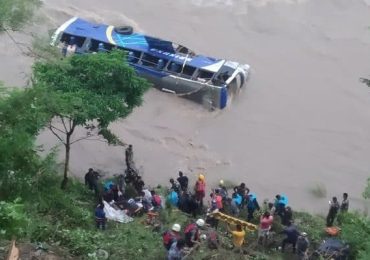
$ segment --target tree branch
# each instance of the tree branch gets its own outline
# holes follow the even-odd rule
[[[96,135],[92,135],[94,136],[88,136],[82,137],[73,141],[70,143],[71,145],[77,142],[82,140],[95,141],[99,141],[101,142],[108,143],[107,141],[101,138],[90,139],[88,138],[96,137]]]
[[[49,127],[50,127],[54,129],[59,131],[60,132],[64,134],[68,134],[67,133],[56,127],[52,125],[51,124],[50,122]]]
[[[67,134],[69,131],[67,129],[66,125],[62,116],[58,116],[61,118],[64,128]]]
[[[62,138],[54,131],[52,126],[53,125],[49,124],[49,128],[52,133],[53,133],[65,146],[66,144]]]

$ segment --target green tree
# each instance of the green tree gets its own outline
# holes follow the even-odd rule
[[[370,178],[368,178],[367,181],[367,185],[363,193],[363,197],[366,199],[369,199],[370,197]]]
[[[64,190],[68,181],[68,171],[71,145],[83,139],[90,139],[91,135],[89,133],[95,131],[110,143],[116,144],[120,142],[108,129],[109,124],[117,119],[126,117],[134,108],[142,103],[142,97],[149,84],[143,79],[137,76],[134,70],[127,64],[124,53],[118,49],[109,53],[102,53],[87,55],[76,55],[58,62],[41,61],[36,63],[33,68],[33,77],[34,87],[44,91],[43,97],[38,100],[38,106],[43,107],[52,115],[47,126],[65,147],[64,179],[61,186]],[[71,138],[77,126],[82,126],[88,129],[88,135],[77,139]]]
[[[42,161],[37,154],[37,150],[34,144],[35,137],[47,121],[48,115],[37,109],[34,105],[35,100],[38,94],[35,90],[31,89],[6,91],[3,87],[0,92],[0,193],[2,199],[10,198],[14,198],[21,193],[29,192],[30,186],[30,179],[38,171]]]
[[[20,29],[23,25],[32,19],[34,12],[41,4],[41,0],[0,0],[0,31],[11,30],[16,30]]]

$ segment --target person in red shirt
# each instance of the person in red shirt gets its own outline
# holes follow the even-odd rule
[[[266,241],[268,237],[273,221],[273,216],[268,212],[266,212],[261,216],[260,221],[258,239],[258,243],[262,243],[262,245],[265,245],[267,241]]]
[[[218,188],[217,190],[216,188],[215,193],[215,197],[217,209],[221,211],[222,213],[223,209],[223,199]]]
[[[199,203],[201,210],[203,207],[203,199],[205,196],[205,188],[206,184],[205,183],[205,179],[204,175],[200,174],[198,180],[196,181],[195,188],[195,193],[196,199]]]

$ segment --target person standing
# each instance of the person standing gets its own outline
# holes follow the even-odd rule
[[[94,172],[92,168],[89,168],[88,172],[85,175],[85,186],[89,186],[87,187],[91,190],[93,190],[93,177],[94,179],[93,174]]]
[[[345,213],[348,212],[349,206],[349,204],[348,193],[343,193],[343,200],[340,207],[340,211],[341,213]]]
[[[249,188],[247,188],[245,183],[241,183],[241,184],[233,189],[242,197],[242,209],[247,202],[248,198],[248,196],[250,191]]]
[[[264,245],[266,245],[267,239],[269,235],[273,221],[273,217],[267,210],[260,218],[260,223],[258,237],[258,243],[260,243]]]
[[[292,222],[293,218],[293,214],[292,210],[290,206],[289,206],[285,208],[284,207],[284,212],[282,216],[281,223],[282,221],[282,225],[286,226],[289,222]]]
[[[181,171],[179,171],[179,178],[178,176],[177,180],[180,185],[182,191],[187,191],[188,187],[188,177],[183,175],[183,172]]]
[[[133,169],[133,145],[132,147],[131,143],[125,151],[125,157],[127,169]]]
[[[197,181],[196,180],[195,188],[195,192],[196,198],[199,203],[201,211],[203,208],[203,200],[205,196],[205,190],[206,186],[205,179],[204,175],[200,174]]]
[[[95,171],[91,168],[90,167],[88,171],[85,175],[85,185],[87,185],[88,186],[90,190],[94,190],[96,196],[97,195],[99,194],[98,184],[98,180],[100,176],[98,172]]]
[[[232,235],[233,239],[233,244],[237,251],[241,252],[242,245],[244,244],[245,236],[246,233],[245,232],[240,224],[238,224],[237,226],[236,224],[236,229],[234,230],[231,229],[229,225],[227,226],[229,231]]]
[[[247,202],[246,200],[247,205],[247,209],[248,213],[247,220],[250,221],[254,218],[253,217],[255,210],[260,210],[260,207],[258,203],[257,198],[255,194],[252,193],[246,196]]]
[[[104,204],[102,203],[100,204],[99,204],[95,210],[95,217],[96,225],[97,229],[100,229],[105,230],[106,216],[105,212],[104,211]]]
[[[228,191],[224,184],[224,181],[222,180],[220,180],[219,185],[220,194],[222,197],[224,203],[226,203],[228,198]]]
[[[330,206],[329,211],[327,217],[327,227],[329,227],[333,226],[333,223],[336,217],[340,207],[339,202],[338,202],[336,197],[333,197],[331,202],[330,200],[329,202]]]
[[[300,234],[298,231],[296,226],[291,223],[293,222],[289,222],[287,227],[280,233],[282,233],[286,235],[286,237],[282,242],[282,252],[284,252],[286,244],[291,244],[293,249],[293,253],[295,253],[296,249],[296,245],[298,238],[298,237]]]
[[[168,181],[171,183],[171,187],[170,189],[174,191],[179,195],[180,195],[180,187],[179,183],[178,183],[172,178]]]
[[[299,260],[304,260],[308,259],[308,255],[307,253],[309,245],[309,241],[307,237],[307,233],[303,232],[302,232],[298,238],[297,243],[297,252]]]

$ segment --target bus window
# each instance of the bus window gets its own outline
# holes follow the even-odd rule
[[[158,69],[158,70],[162,70],[164,68],[168,61],[166,59],[162,59],[146,53],[144,53],[142,59],[141,58],[142,65]]]
[[[72,45],[76,44],[78,48],[81,48],[83,46],[86,39],[85,37],[75,36],[70,34],[64,33],[63,34],[61,38],[61,42],[65,42],[70,45]]]
[[[199,70],[198,74],[197,79],[203,81],[207,81],[211,79],[213,76],[214,74],[215,73],[211,72],[204,70]]]
[[[128,51],[127,55],[127,59],[129,63],[138,63],[139,60],[141,56],[141,52],[132,50],[126,50]]]
[[[185,77],[190,78],[192,77],[196,69],[196,68],[191,66],[185,65],[183,69],[182,68],[182,73]]]
[[[181,72],[181,68],[182,68],[180,64],[173,62],[171,62],[168,67],[168,69],[170,72],[179,73]]]
[[[92,39],[91,40],[89,46],[89,51],[94,52],[98,52],[103,50],[107,51],[112,50],[112,48],[115,46],[113,45]]]

